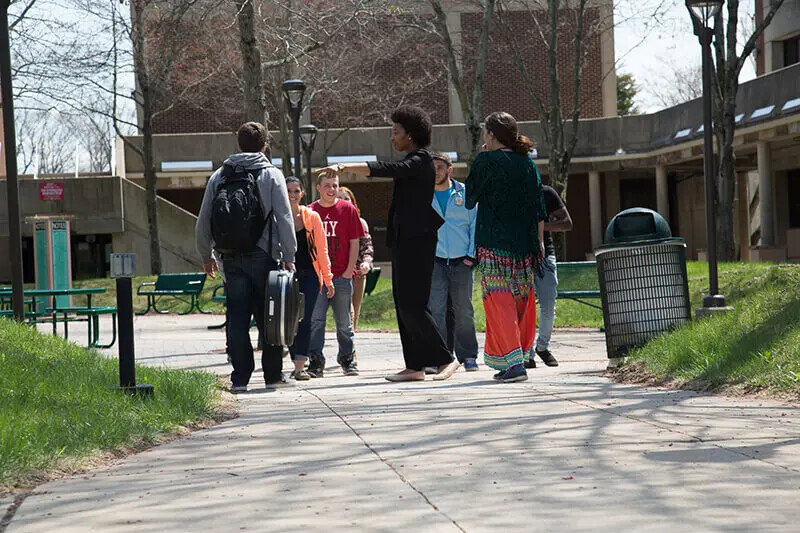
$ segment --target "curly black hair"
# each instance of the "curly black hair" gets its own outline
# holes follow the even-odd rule
[[[427,147],[431,142],[432,124],[429,114],[417,106],[404,105],[397,108],[392,112],[390,117],[392,122],[400,125],[408,134],[416,145],[420,148]]]

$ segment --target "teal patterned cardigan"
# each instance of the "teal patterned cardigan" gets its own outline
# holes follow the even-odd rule
[[[546,220],[547,216],[542,191],[540,174],[533,161],[527,156],[515,152],[498,150],[489,152],[481,152],[472,163],[466,183],[466,206],[469,210],[478,204],[475,241],[476,247],[484,247],[502,255],[523,259],[530,256],[538,256],[539,250],[537,225],[539,221]]]

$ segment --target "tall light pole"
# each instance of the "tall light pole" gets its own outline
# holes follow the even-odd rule
[[[306,197],[307,200],[312,199],[312,169],[311,160],[314,149],[318,129],[313,125],[309,124],[300,127],[300,132],[303,150],[306,157],[305,163],[306,169],[306,177],[305,190],[309,191]]]
[[[302,110],[303,99],[306,88],[305,82],[301,80],[287,80],[282,83],[282,90],[288,113],[292,121],[292,129],[294,144],[294,174],[298,179],[302,179],[299,121]]]
[[[716,191],[714,165],[712,107],[712,56],[711,47],[713,36],[713,29],[710,24],[722,7],[724,0],[686,0],[686,6],[692,18],[694,33],[698,36],[702,50],[703,106],[704,152],[704,169],[706,225],[707,241],[707,252],[709,267],[709,295],[704,296],[703,303],[703,308],[724,308],[726,304],[724,296],[719,294],[716,247],[716,211],[715,207]]]
[[[0,50],[0,79],[2,87],[0,91],[1,96],[4,137],[1,149],[5,151],[9,235],[10,239],[9,254],[12,282],[12,306],[14,317],[17,321],[24,322],[23,269],[21,247],[21,222],[19,202],[18,174],[16,154],[16,145],[11,66],[8,14],[9,0],[0,0],[0,42],[3,46]]]

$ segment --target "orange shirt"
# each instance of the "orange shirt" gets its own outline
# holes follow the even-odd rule
[[[309,252],[311,256],[313,265],[320,281],[320,287],[323,283],[327,287],[331,287],[333,278],[330,259],[328,254],[327,239],[320,215],[308,207],[302,206],[299,207],[306,233]]]

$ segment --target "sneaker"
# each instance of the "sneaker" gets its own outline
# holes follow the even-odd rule
[[[495,374],[494,374],[492,379],[498,381],[502,380],[503,375],[505,374],[506,370],[502,370],[504,371],[500,371]]]
[[[242,393],[247,392],[247,385],[232,385],[229,389],[230,392],[235,394],[238,393]]]
[[[535,352],[542,360],[547,366],[551,367],[555,367],[559,366],[559,364],[555,357],[552,355],[550,351],[546,349],[541,351],[537,349]]]
[[[286,377],[282,372],[280,378],[274,381],[270,381],[266,382],[266,388],[282,388],[294,386]]]
[[[317,366],[309,366],[309,367],[306,372],[312,378],[323,378],[324,376],[324,372],[322,368]]]
[[[299,370],[301,371],[295,371],[293,372],[294,376],[293,376],[296,381],[307,381],[311,379],[310,375],[307,371],[303,370]]]
[[[355,376],[359,375],[359,371],[356,365],[355,361],[351,361],[351,362],[343,366],[343,374],[346,376]]]
[[[471,372],[478,371],[479,369],[478,364],[476,358],[466,358],[464,362],[464,367],[466,372]]]
[[[500,379],[504,383],[508,383],[524,381],[528,379],[527,373],[525,369],[523,364],[519,364],[511,366],[507,369]]]
[[[427,367],[424,367],[424,373],[428,375],[432,374],[436,374],[440,371],[439,370],[437,366],[431,366]]]
[[[536,363],[533,357],[531,357],[526,361],[524,363],[524,367],[527,369],[532,369],[536,368]]]

